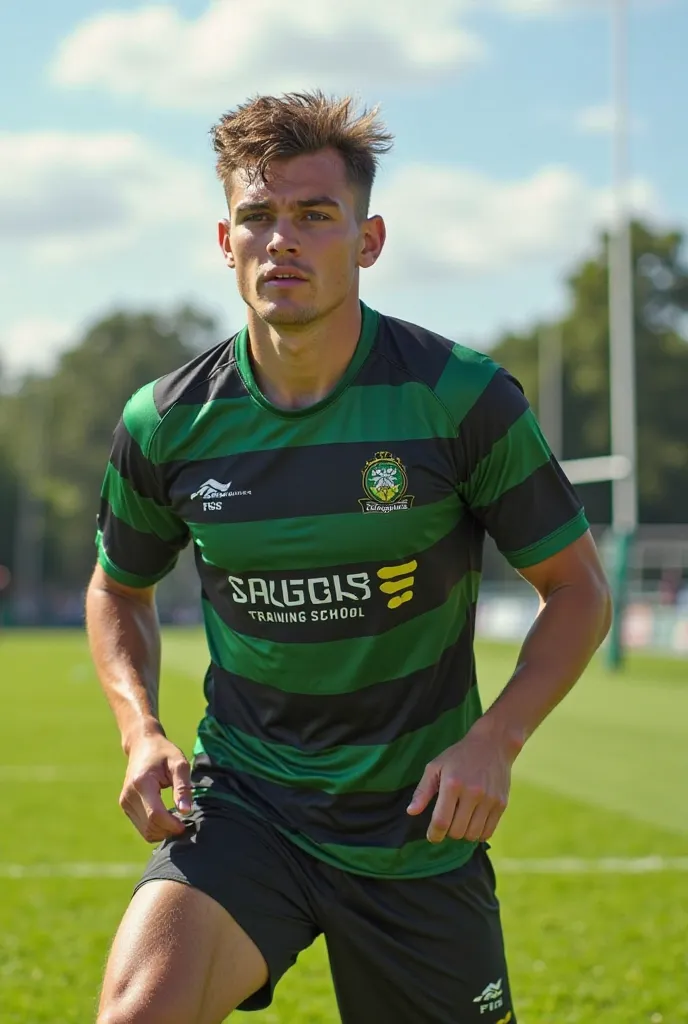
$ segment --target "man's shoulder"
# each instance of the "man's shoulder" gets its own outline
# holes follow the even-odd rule
[[[498,392],[504,387],[520,386],[501,366],[487,354],[457,342],[419,325],[392,316],[380,316],[380,345],[382,354],[402,368],[411,377],[426,384],[446,407],[458,424],[466,413],[487,390]]]
[[[234,353],[234,336],[198,354],[179,367],[147,383],[131,395],[124,409],[123,420],[129,433],[137,442],[145,454],[149,455],[153,440],[166,416],[177,405],[201,406],[215,398],[225,397],[224,393],[232,388],[232,381],[235,374]]]

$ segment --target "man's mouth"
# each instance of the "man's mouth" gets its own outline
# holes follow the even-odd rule
[[[303,283],[308,279],[299,271],[295,269],[281,269],[268,271],[263,278],[264,283],[269,284],[286,284]]]

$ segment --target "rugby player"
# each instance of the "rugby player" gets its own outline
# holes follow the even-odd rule
[[[219,244],[246,307],[246,324],[236,335],[133,394],[115,431],[98,522],[98,559],[87,597],[87,628],[97,672],[119,727],[128,764],[120,804],[142,836],[155,847],[113,941],[101,994],[98,1024],[217,1024],[234,1010],[266,1008],[281,977],[319,934],[325,937],[341,1020],[352,1024],[516,1024],[488,844],[508,803],[512,764],[531,735],[579,678],[611,624],[609,591],[581,503],[551,453],[518,382],[492,360],[416,325],[379,313],[359,300],[359,272],[376,264],[385,244],[385,224],[368,210],[376,166],[393,141],[376,112],[315,92],[253,98],[222,117],[211,132],[229,213],[219,226]],[[157,709],[161,646],[154,590],[188,543],[194,547],[210,662],[204,682],[207,705],[190,762],[166,734]],[[485,533],[540,596],[540,611],[498,700],[483,713],[477,685],[473,641]],[[427,229],[408,196],[408,215],[420,236]],[[170,786],[175,806],[167,810],[161,792]]]

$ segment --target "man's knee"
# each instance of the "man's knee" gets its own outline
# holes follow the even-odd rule
[[[113,995],[101,1002],[96,1024],[205,1024],[205,1020],[201,1021],[191,1014],[188,1006],[180,1007],[179,1002],[171,999],[164,993],[152,993],[137,987],[136,991],[122,993],[121,996]]]

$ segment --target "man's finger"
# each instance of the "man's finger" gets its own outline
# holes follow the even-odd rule
[[[439,843],[445,838],[453,821],[457,806],[463,799],[463,788],[460,782],[447,775],[441,777],[437,801],[427,833],[427,839],[433,843]]]
[[[451,838],[457,840],[465,838],[468,825],[474,813],[481,803],[484,797],[483,793],[471,788],[467,788],[462,791],[458,804],[455,808],[453,817],[447,830]]]
[[[172,777],[174,799],[175,805],[180,813],[185,814],[189,814],[192,809],[192,791],[190,779],[190,766],[186,758],[170,763],[170,769]]]
[[[480,836],[481,841],[489,840],[493,835],[505,810],[505,804],[498,804],[489,814]]]
[[[432,765],[428,765],[417,787],[410,803],[407,808],[407,814],[416,815],[422,812],[428,805],[430,801],[438,790],[439,780],[439,770]]]
[[[141,801],[149,824],[164,830],[165,834],[181,834],[184,830],[184,825],[178,818],[167,810],[161,797],[159,783],[151,777],[138,784],[137,792]]]
[[[461,827],[461,821],[456,822],[456,817],[449,831],[451,838],[464,838],[468,841],[473,842],[477,842],[481,837],[491,810],[491,804],[484,800],[476,805],[470,819],[462,832],[458,834]]]

